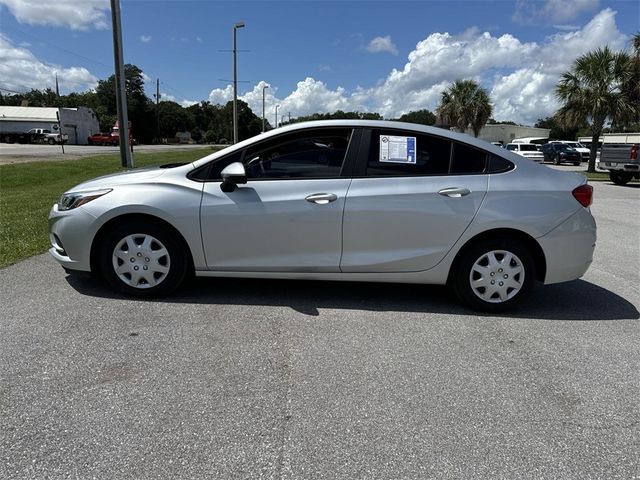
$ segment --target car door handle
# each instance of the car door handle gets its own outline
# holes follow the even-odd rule
[[[441,195],[446,196],[453,198],[459,198],[467,195],[471,193],[469,189],[462,187],[451,187],[449,188],[445,188],[437,192]]]
[[[321,205],[325,205],[338,199],[337,195],[330,193],[319,193],[315,194],[311,194],[305,198],[308,202],[315,203]]]

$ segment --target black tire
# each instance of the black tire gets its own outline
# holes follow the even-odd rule
[[[514,240],[493,238],[478,241],[466,247],[457,259],[452,268],[449,284],[460,301],[474,310],[492,313],[504,311],[514,307],[525,297],[531,289],[535,281],[535,268],[531,253],[522,243]],[[477,270],[487,268],[485,278]],[[472,287],[472,280],[478,283]],[[495,287],[491,286],[489,282],[494,282]],[[480,286],[487,282],[487,287]],[[511,255],[511,260],[506,256]]]
[[[47,141],[47,142],[49,145],[53,145],[55,144],[55,140],[53,138],[49,138]]]
[[[632,173],[617,171],[610,171],[609,173],[610,179],[614,184],[619,185],[624,185],[630,182],[633,177]]]
[[[576,166],[580,166],[580,162],[573,162],[573,165]]]
[[[165,226],[149,221],[129,222],[121,224],[109,232],[100,246],[99,255],[102,275],[113,288],[128,295],[140,297],[156,297],[166,295],[172,292],[182,284],[190,268],[189,256],[180,238]],[[120,272],[115,271],[120,268]]]

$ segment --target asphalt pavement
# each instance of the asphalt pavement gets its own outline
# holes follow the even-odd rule
[[[412,479],[640,479],[640,240],[640,185],[620,186],[596,182],[593,212],[599,227],[595,261],[582,280],[537,288],[530,299],[511,315],[481,316],[460,307],[441,286],[202,279],[172,297],[158,301],[138,301],[112,294],[100,281],[66,273],[47,255],[37,256],[0,271],[0,479],[64,478],[133,479],[159,478]]]
[[[36,144],[12,144],[0,143],[0,165],[7,164],[32,162],[36,161],[63,160],[74,160],[85,157],[106,154],[119,154],[119,146],[64,145],[64,153],[61,145]],[[133,149],[133,157],[135,163],[135,154],[139,152],[157,152],[198,149],[208,150],[210,151],[203,151],[203,157],[211,152],[211,145],[167,144],[169,145],[136,145]]]

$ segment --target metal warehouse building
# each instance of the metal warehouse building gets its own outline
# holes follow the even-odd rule
[[[68,144],[87,144],[87,138],[91,135],[99,132],[99,125],[98,120],[93,110],[85,107],[71,108],[30,107],[10,106],[0,106],[0,135],[5,132],[26,132],[34,128],[43,128],[54,132],[58,132],[58,119],[56,114],[60,115],[60,127],[63,134],[68,134]]]
[[[516,125],[500,124],[487,124],[480,131],[478,138],[491,142],[500,142],[506,144],[517,138],[537,137],[542,138],[549,138],[550,129],[530,127]],[[473,136],[473,131],[469,129],[464,132]]]

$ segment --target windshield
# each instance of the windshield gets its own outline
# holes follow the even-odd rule
[[[521,144],[520,146],[520,150],[523,151],[537,151],[537,149],[536,145],[530,144]]]

